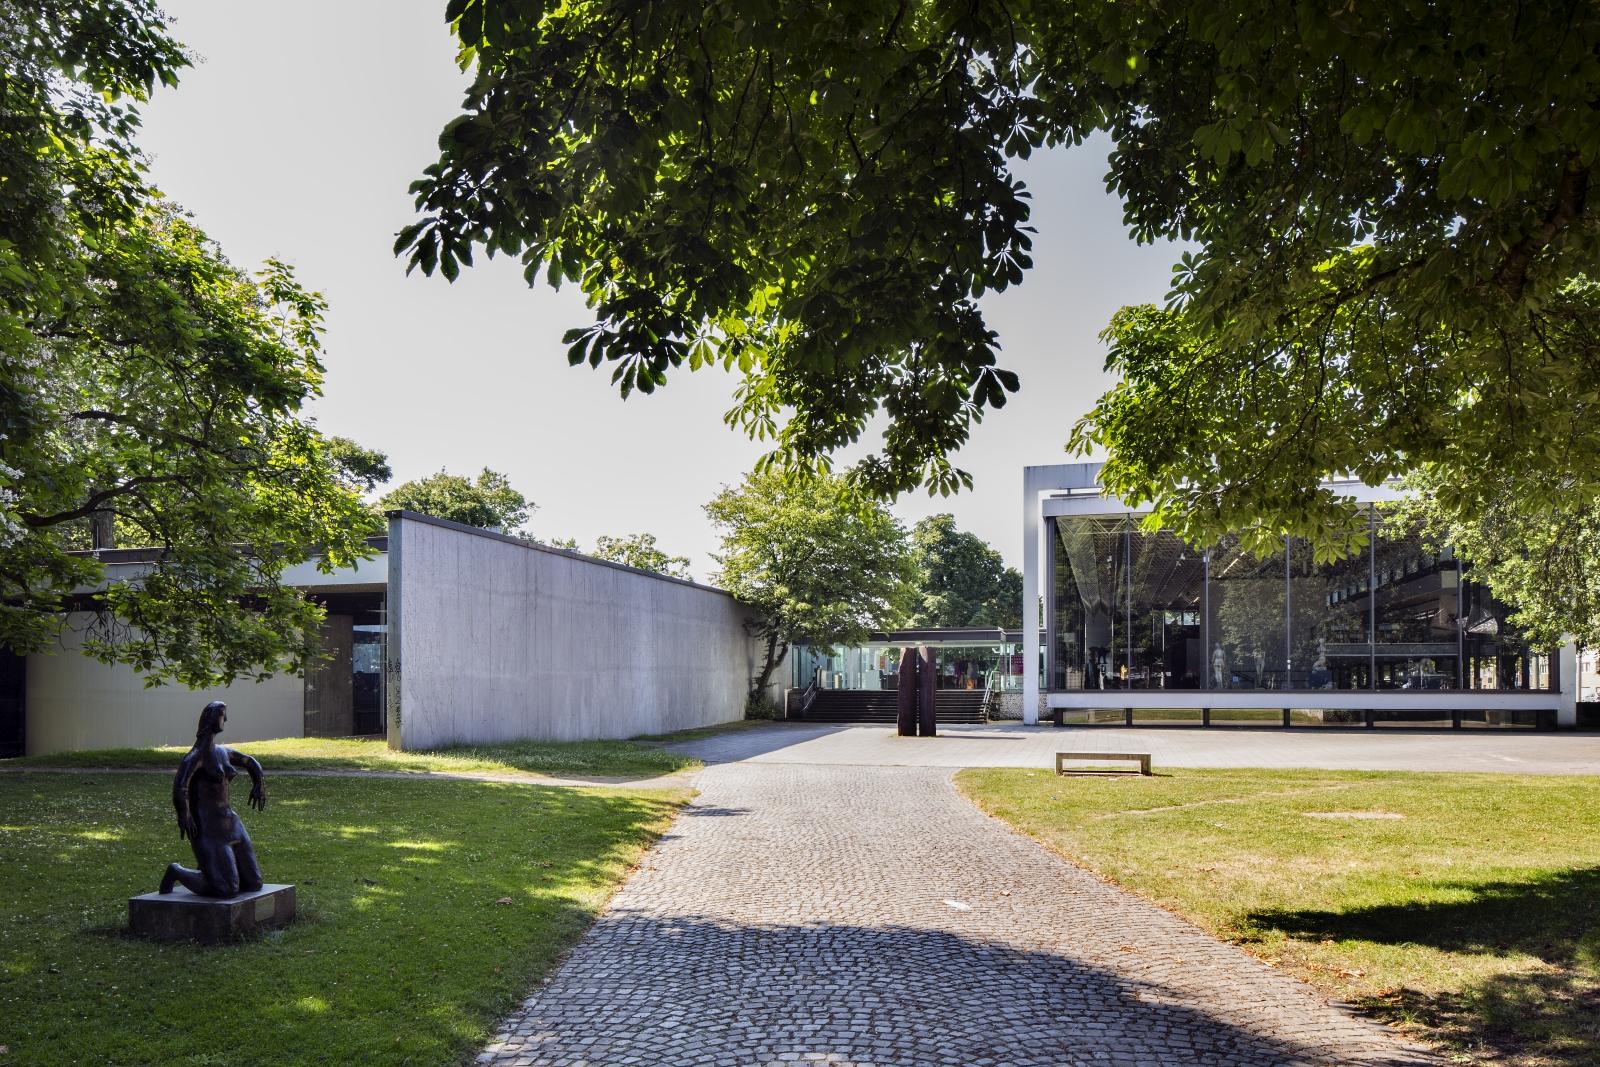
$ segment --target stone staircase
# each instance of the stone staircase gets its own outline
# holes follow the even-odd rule
[[[803,717],[805,721],[831,723],[869,723],[894,725],[897,714],[897,693],[891,690],[867,690],[825,689],[817,691],[815,699]],[[940,723],[982,723],[986,721],[982,690],[938,690],[936,701],[936,721]]]

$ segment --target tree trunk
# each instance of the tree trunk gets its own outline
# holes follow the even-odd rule
[[[753,681],[749,697],[753,700],[762,699],[778,662],[786,656],[790,646],[786,641],[780,645],[776,633],[772,633],[767,636],[764,664]]]
[[[91,532],[91,547],[96,550],[115,548],[115,534],[114,513],[107,510],[93,512],[89,517]]]

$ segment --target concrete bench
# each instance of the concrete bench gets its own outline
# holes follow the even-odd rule
[[[1056,752],[1056,773],[1059,775],[1069,773],[1064,764],[1069,761],[1130,762],[1137,762],[1139,766],[1139,773],[1146,776],[1152,775],[1150,753],[1071,752]],[[1075,768],[1075,773],[1092,773],[1103,772],[1103,768]]]

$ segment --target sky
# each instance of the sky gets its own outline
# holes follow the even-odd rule
[[[407,187],[435,157],[438,131],[457,113],[465,77],[456,67],[442,0],[163,0],[175,34],[197,59],[175,90],[161,90],[145,109],[142,136],[156,186],[187,208],[236,265],[253,269],[270,255],[283,259],[328,300],[324,393],[309,409],[321,429],[388,453],[397,483],[443,470],[470,475],[487,466],[502,472],[539,507],[528,527],[539,538],[574,537],[587,549],[598,536],[651,532],[670,553],[688,556],[697,579],[711,575],[717,539],[701,508],[721,487],[738,483],[764,449],[722,424],[737,379],[719,370],[680,373],[654,394],[621,399],[602,370],[568,367],[561,334],[593,320],[575,287],[528,289],[514,260],[482,258],[455,282],[413,274],[391,252],[395,233],[415,217]],[[944,510],[1021,566],[1022,466],[1070,461],[1062,449],[1073,425],[1109,385],[1099,333],[1119,306],[1162,299],[1176,255],[1170,246],[1138,246],[1125,234],[1120,203],[1103,188],[1108,142],[1095,139],[1076,149],[1037,154],[1017,169],[1034,193],[1035,265],[1021,286],[984,298],[983,311],[1002,342],[1001,363],[1021,376],[1021,392],[976,428],[956,462],[974,476],[974,489],[949,497],[902,495],[892,508],[906,524]]]

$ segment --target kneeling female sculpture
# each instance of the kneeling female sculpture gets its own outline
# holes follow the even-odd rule
[[[180,835],[190,841],[199,869],[193,869],[171,862],[160,884],[160,894],[170,894],[177,883],[199,896],[225,898],[261,890],[263,883],[250,838],[230,802],[230,782],[240,768],[248,773],[253,783],[247,804],[262,812],[266,802],[262,768],[256,759],[215,742],[215,736],[222,732],[227,717],[225,703],[216,700],[206,706],[201,715],[194,745],[181,761],[174,780],[173,799]]]

